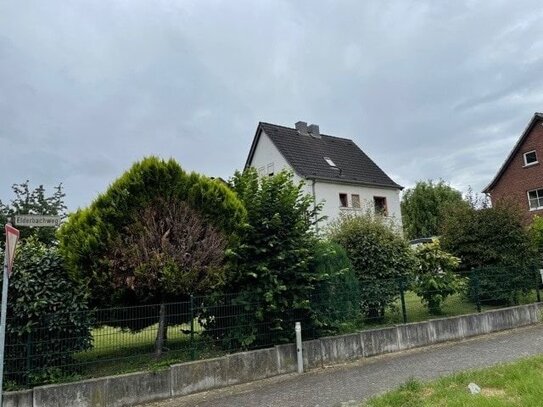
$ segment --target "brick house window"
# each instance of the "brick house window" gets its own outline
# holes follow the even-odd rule
[[[343,207],[348,207],[348,201],[347,194],[345,193],[341,193],[339,194],[340,206]]]
[[[379,197],[375,196],[373,197],[374,201],[375,214],[380,215],[386,216],[388,215],[387,210],[387,206],[386,197]]]
[[[530,210],[543,209],[543,188],[541,189],[540,189],[528,191],[528,198]]]
[[[352,207],[355,208],[360,208],[360,196],[357,194],[352,194],[351,197],[352,203]]]
[[[523,154],[525,167],[526,166],[527,166],[538,163],[537,155],[535,150],[531,151],[530,151]]]

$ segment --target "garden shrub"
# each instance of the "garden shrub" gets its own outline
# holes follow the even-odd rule
[[[12,275],[9,282],[9,294],[5,365],[6,380],[27,385],[45,383],[73,373],[74,353],[88,349],[92,346],[91,328],[92,318],[87,306],[87,294],[80,284],[70,279],[58,250],[54,247],[48,247],[31,237],[19,245]]]
[[[233,249],[224,292],[228,294],[227,305],[237,314],[228,319],[214,320],[214,325],[207,328],[223,341],[226,347],[255,347],[291,341],[294,335],[294,321],[301,321],[304,329],[313,330],[316,326],[310,299],[319,276],[311,268],[313,247],[316,242],[312,227],[314,218],[314,206],[312,198],[304,193],[303,184],[294,183],[292,172],[282,172],[270,177],[260,177],[252,167],[242,173],[237,172],[231,180],[232,187],[247,210],[247,226],[240,235],[238,245]]]
[[[520,295],[535,287],[535,271],[534,266],[537,255],[535,251],[528,232],[524,225],[521,213],[515,205],[506,202],[502,202],[494,207],[489,207],[485,205],[478,207],[473,203],[468,206],[451,208],[444,219],[441,240],[442,248],[461,259],[460,270],[468,272],[473,271],[470,281],[470,297],[475,300],[477,290],[481,301],[494,304],[506,304],[515,303]]]
[[[417,262],[417,266],[412,286],[413,291],[418,295],[431,314],[436,315],[442,314],[442,305],[446,298],[460,291],[463,287],[462,280],[455,272],[459,265],[460,260],[454,256],[442,250],[438,241],[431,242],[433,243],[421,245],[415,248],[415,255]]]
[[[319,323],[319,333],[330,334],[348,330],[356,326],[360,321],[360,289],[358,280],[344,248],[337,243],[325,240],[315,243],[313,258],[311,265],[315,275],[322,276],[315,286],[315,291],[311,299],[316,321]]]
[[[329,232],[329,238],[344,247],[351,262],[360,285],[361,299],[361,307],[367,318],[371,320],[380,320],[384,317],[385,307],[392,305],[399,297],[399,279],[406,277],[412,273],[414,266],[414,260],[411,250],[405,241],[396,231],[386,218],[367,214],[359,215],[343,216],[331,225]]]

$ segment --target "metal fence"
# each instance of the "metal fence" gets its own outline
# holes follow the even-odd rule
[[[164,366],[181,362],[218,356],[236,351],[267,347],[294,340],[294,321],[302,321],[304,339],[351,332],[385,325],[419,321],[433,318],[479,312],[489,309],[540,301],[541,277],[536,269],[487,268],[462,274],[457,293],[446,296],[443,289],[437,290],[426,289],[425,296],[439,298],[440,309],[431,311],[421,301],[420,277],[365,282],[360,284],[326,285],[307,293],[306,300],[299,309],[282,309],[280,303],[273,305],[265,301],[248,303],[241,300],[238,294],[206,296],[192,296],[185,301],[173,303],[83,311],[79,314],[64,315],[61,310],[37,321],[29,316],[28,329],[20,329],[21,321],[8,320],[8,337],[6,347],[5,390],[41,384],[114,374]],[[18,323],[19,330],[9,328]],[[162,340],[164,345],[156,346]]]

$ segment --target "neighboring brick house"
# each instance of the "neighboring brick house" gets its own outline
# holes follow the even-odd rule
[[[323,203],[322,213],[327,219],[321,224],[324,226],[335,219],[342,213],[362,213],[368,209],[385,216],[391,217],[399,228],[401,228],[400,192],[403,188],[396,183],[363,152],[352,140],[321,134],[317,125],[309,125],[300,121],[292,128],[262,122],[258,125],[246,163],[244,168],[255,167],[262,176],[271,175],[285,169],[293,170],[295,181],[305,181],[305,191],[312,195],[317,203]]]
[[[508,200],[518,203],[523,210],[526,223],[529,223],[535,214],[543,216],[543,113],[535,113],[533,117],[504,163],[490,184],[482,192],[489,194],[493,205],[502,200]]]

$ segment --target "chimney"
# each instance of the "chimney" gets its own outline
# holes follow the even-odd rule
[[[295,127],[299,134],[302,135],[308,135],[308,130],[307,123],[303,121],[299,121],[295,123]]]
[[[310,124],[312,125],[308,126],[308,131],[311,136],[315,138],[321,138],[319,127],[319,126],[315,124]]]

